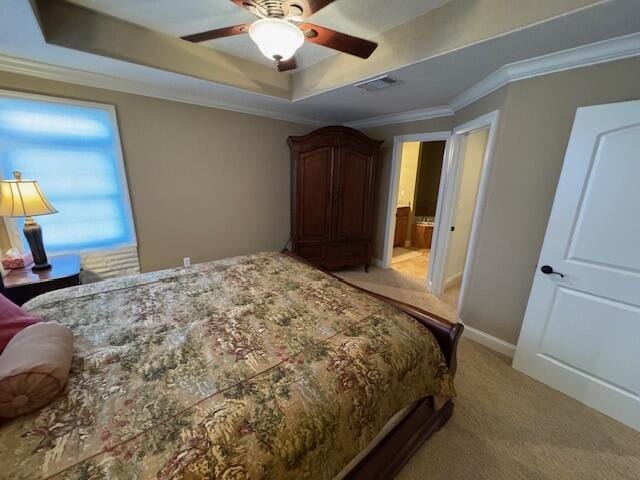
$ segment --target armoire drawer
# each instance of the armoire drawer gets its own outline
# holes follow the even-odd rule
[[[354,264],[365,263],[367,259],[367,244],[348,244],[344,246],[344,259],[348,261],[349,263],[353,262]]]
[[[325,253],[325,257],[330,260],[338,261],[346,265],[364,263],[367,258],[367,244],[330,244],[326,246]]]
[[[313,244],[315,243],[295,243],[294,253],[300,256],[311,261],[317,260],[321,260],[324,256],[324,249],[325,245],[321,243]]]

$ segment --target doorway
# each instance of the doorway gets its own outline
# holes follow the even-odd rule
[[[394,262],[397,266],[403,259],[401,255],[411,253],[413,246],[411,239],[412,227],[415,217],[415,208],[416,186],[422,146],[431,142],[444,142],[444,155],[440,159],[441,163],[447,157],[451,132],[444,131],[431,133],[403,135],[394,137],[391,177],[389,187],[390,192],[387,206],[385,228],[385,234],[381,267],[387,269],[391,269]],[[428,258],[421,253],[423,265],[413,268],[420,282],[426,282],[430,253]],[[416,253],[405,255],[404,259],[417,258]],[[438,197],[441,193],[441,185],[438,185]],[[405,160],[403,168],[403,153]],[[401,189],[401,176],[403,181]],[[417,250],[421,248],[416,244]],[[399,233],[396,237],[396,229]],[[394,243],[396,249],[394,254]]]
[[[453,132],[440,132],[429,134],[399,136],[394,138],[394,146],[389,200],[387,214],[382,267],[396,270],[403,274],[407,274],[424,285],[428,291],[453,308],[458,319],[471,268],[485,201],[499,114],[495,111],[454,128]],[[428,150],[431,144],[439,147],[440,173],[436,180],[435,215],[418,215],[417,209],[421,195],[417,177],[412,191],[403,180],[403,162],[406,152],[406,169],[418,171],[422,153]],[[430,245],[426,250],[412,235],[420,225],[429,229]],[[418,151],[417,160],[411,160],[411,151]]]
[[[441,174],[446,144],[444,139],[425,142],[409,141],[402,144],[400,163],[400,173],[396,206],[396,218],[393,236],[393,248],[391,258],[391,268],[406,275],[424,282],[428,271]]]

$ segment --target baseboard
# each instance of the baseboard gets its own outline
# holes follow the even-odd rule
[[[373,266],[381,268],[384,268],[384,264],[382,260],[377,258],[372,258],[371,263]]]
[[[451,286],[462,279],[462,272],[460,272],[450,277],[445,280],[445,289],[449,288]]]
[[[510,358],[514,357],[516,346],[505,341],[469,326],[460,320],[458,321],[464,324],[463,336],[464,336],[491,349],[500,353]]]

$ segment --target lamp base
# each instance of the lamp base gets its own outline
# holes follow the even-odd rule
[[[42,232],[40,226],[34,221],[32,217],[26,217],[23,231],[29,245],[33,257],[34,265],[31,271],[38,271],[50,269],[52,267],[48,262],[47,256],[44,247],[42,237]]]
[[[34,264],[31,268],[32,271],[39,271],[51,269],[51,265],[48,263],[44,263],[46,264]]]

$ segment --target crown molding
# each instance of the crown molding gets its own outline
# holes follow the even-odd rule
[[[640,32],[541,56],[505,65],[454,98],[447,105],[367,118],[344,124],[354,128],[365,128],[418,121],[451,116],[457,111],[477,101],[496,90],[512,82],[549,74],[623,59],[640,55]],[[327,124],[316,119],[221,101],[209,95],[195,94],[185,88],[170,88],[154,85],[141,81],[118,78],[113,76],[7,56],[0,55],[0,71],[3,71],[70,83],[221,109],[314,126],[321,126]]]
[[[169,88],[155,85],[141,81],[120,78],[104,74],[97,73],[66,67],[53,65],[30,60],[0,55],[0,71],[26,75],[51,80],[127,93],[168,100],[248,114],[266,117],[274,119],[315,126],[322,126],[326,123],[309,118],[265,109],[253,108],[238,104],[221,101],[208,95],[194,94],[186,88]]]
[[[492,92],[510,83],[530,78],[613,61],[640,55],[640,32],[624,36],[585,45],[505,65],[469,89],[454,98],[448,103],[455,112],[473,103]]]
[[[505,65],[494,72],[467,90],[452,99],[447,105],[381,116],[373,117],[347,123],[344,125],[356,128],[364,128],[410,122],[448,116],[452,115],[457,111],[477,101],[496,90],[513,82],[582,67],[604,63],[640,55],[640,32],[624,36],[585,45]]]
[[[453,110],[449,105],[434,107],[393,114],[372,117],[361,120],[346,123],[343,125],[354,128],[365,128],[418,121],[455,115]]]

